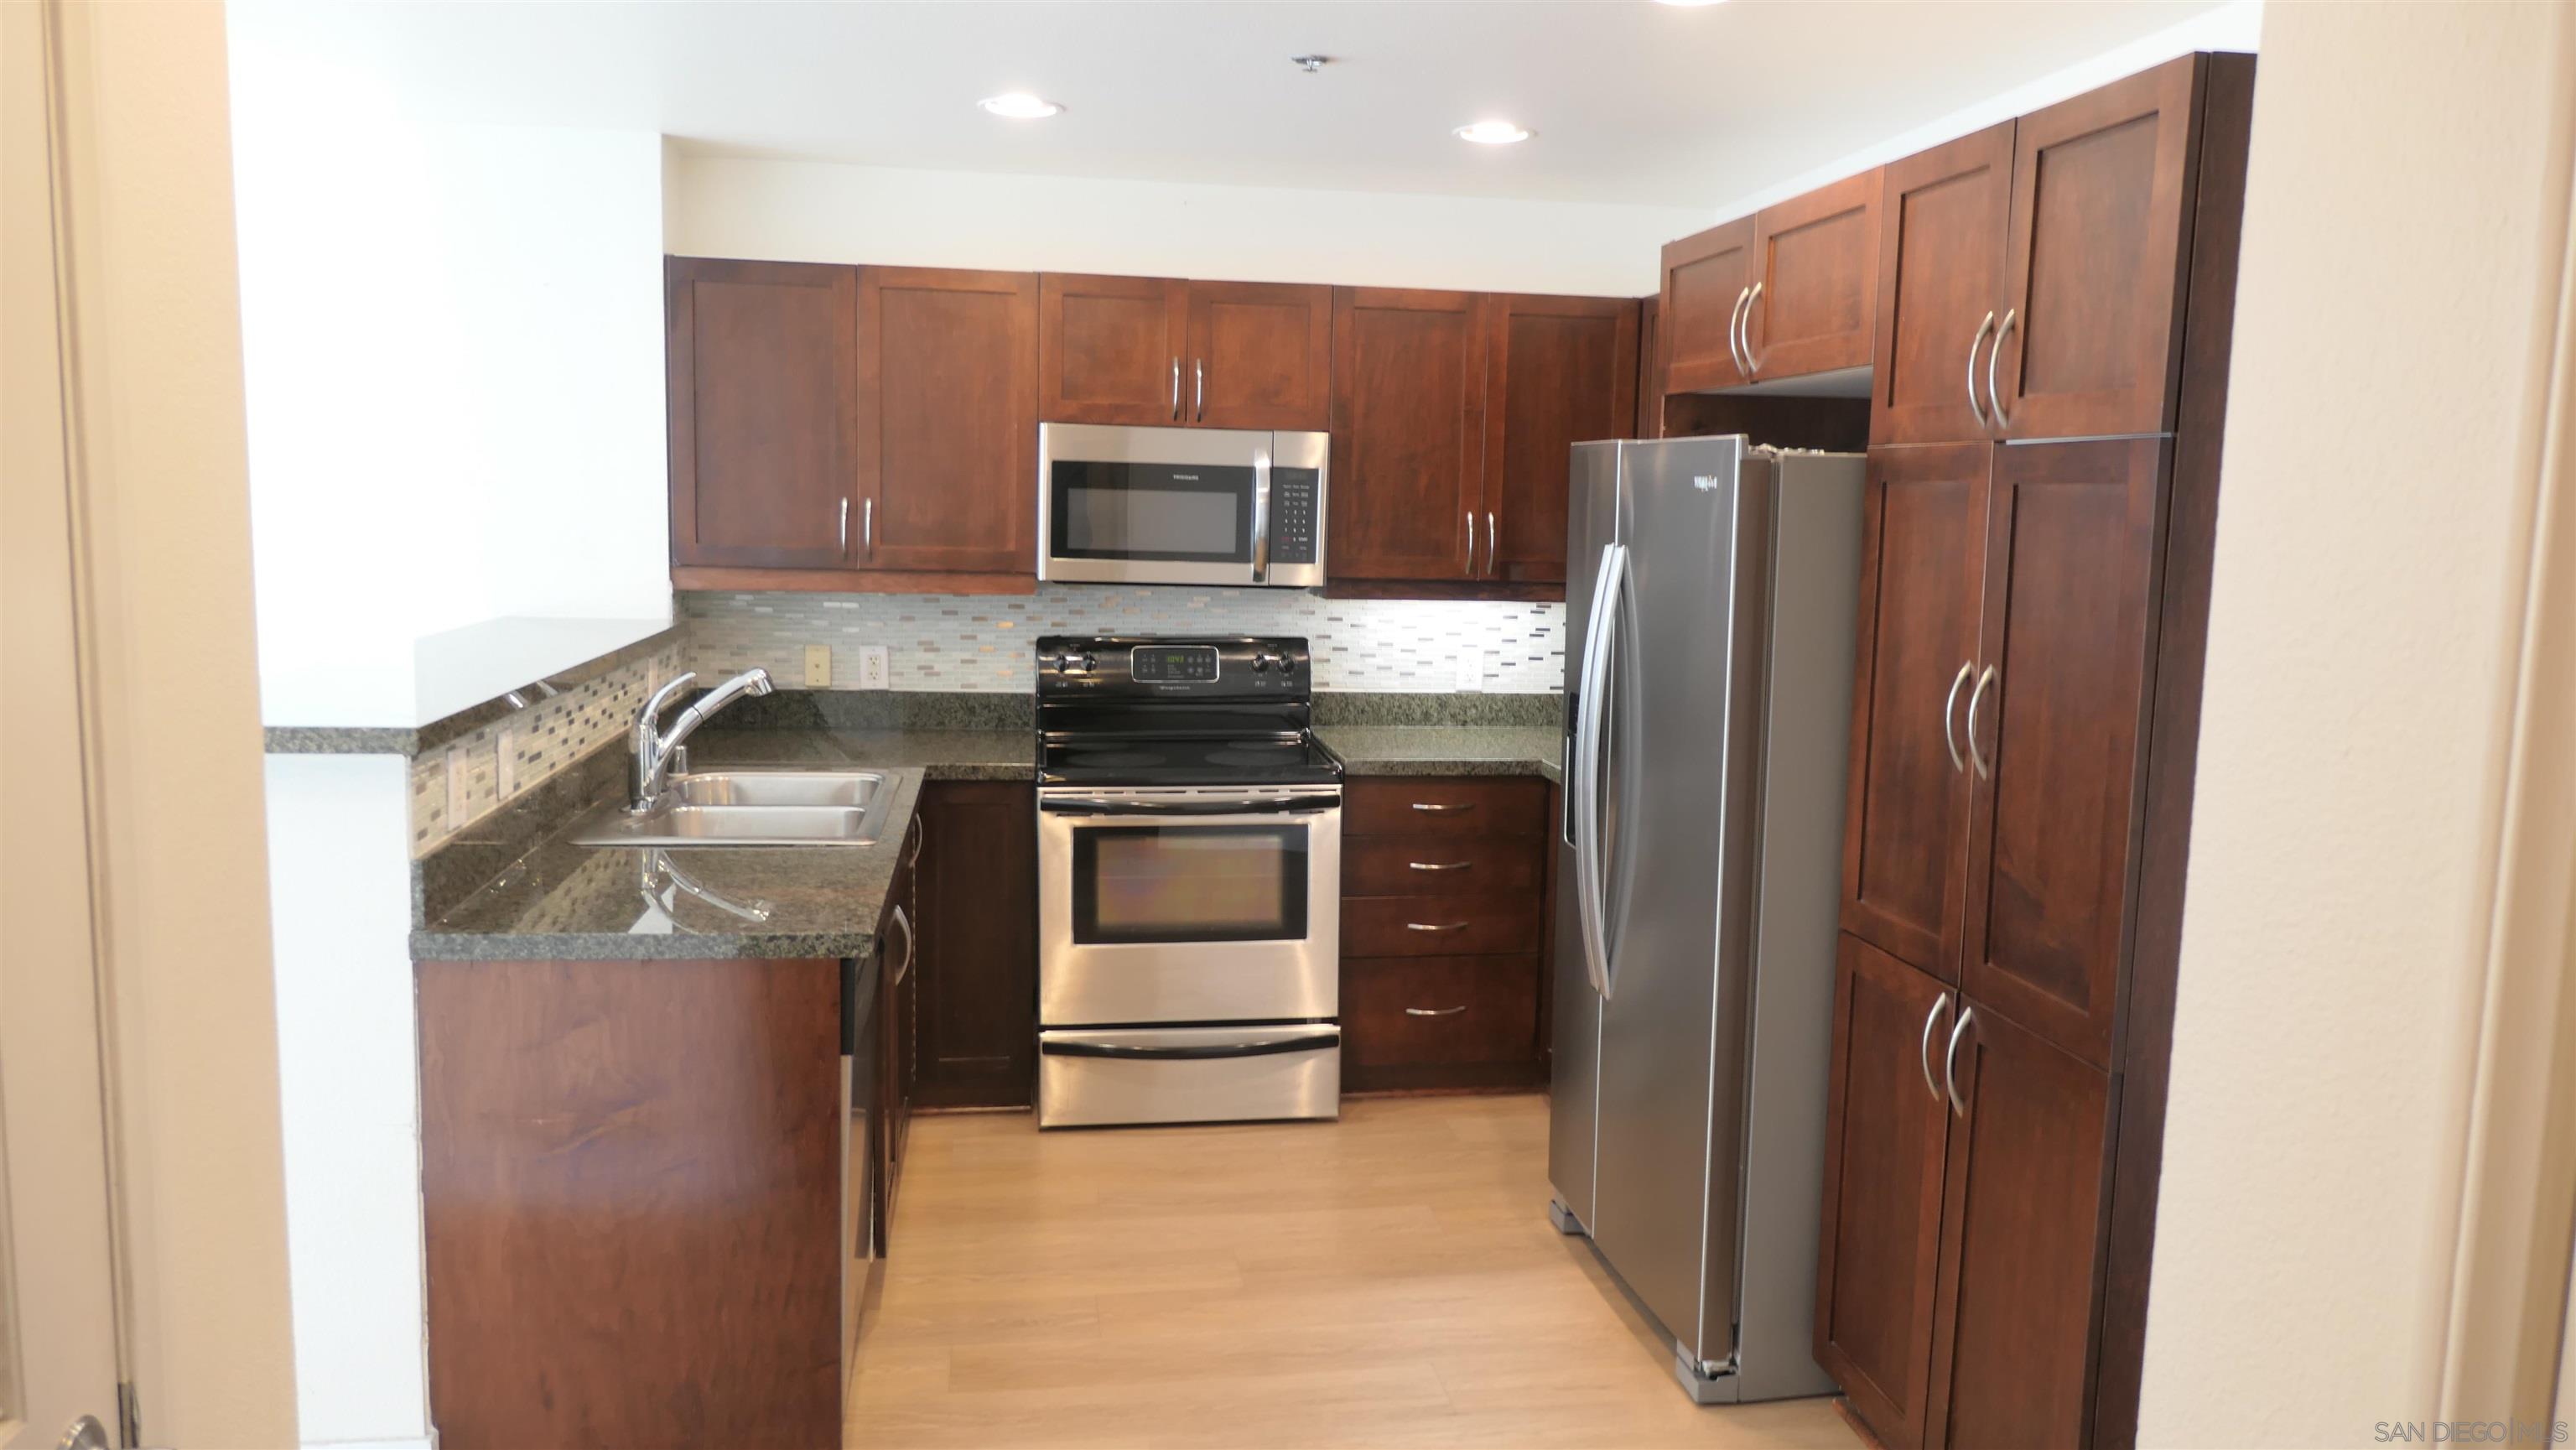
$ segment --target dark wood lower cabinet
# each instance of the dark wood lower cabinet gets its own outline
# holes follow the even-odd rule
[[[1036,977],[1036,826],[1033,788],[1026,782],[925,782],[915,825],[922,832],[915,889],[922,943],[914,1021],[913,1100],[923,1107],[1027,1107],[1033,1103]]]
[[[828,1450],[841,1444],[842,1255],[839,1240],[846,1105],[840,1076],[842,963],[828,960],[418,962],[416,969],[422,1104],[422,1171],[431,1419],[450,1448],[764,1446]]]
[[[1539,959],[1536,955],[1344,959],[1341,970],[1344,1087],[1353,1091],[1532,1086],[1544,1081],[1538,1031]]]
[[[2092,1328],[2098,1316],[2110,1077],[1970,999],[1964,999],[1965,1026],[1952,1057],[1957,1089],[1967,1108],[1949,1132],[1939,1288],[1933,1314],[1928,1450],[2085,1445],[2091,1442]]]

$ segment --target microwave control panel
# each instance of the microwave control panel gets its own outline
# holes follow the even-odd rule
[[[1274,565],[1317,563],[1318,523],[1321,470],[1310,468],[1274,466],[1271,471],[1270,512],[1270,562]]]

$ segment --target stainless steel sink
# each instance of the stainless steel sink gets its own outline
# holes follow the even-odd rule
[[[868,808],[888,781],[884,774],[872,771],[730,770],[680,776],[671,782],[673,790],[682,806],[763,808],[830,806]]]
[[[730,770],[674,778],[656,810],[638,815],[615,801],[589,815],[570,837],[576,844],[607,847],[871,845],[877,841],[882,812],[875,808],[890,795],[894,778],[884,771]]]

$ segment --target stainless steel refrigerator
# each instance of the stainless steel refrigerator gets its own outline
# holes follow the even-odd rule
[[[1575,445],[1570,486],[1567,700],[1549,1167],[1557,1226],[1583,1235],[1671,1340],[1680,1382],[1702,1404],[1828,1393],[1833,1387],[1810,1354],[1862,517],[1862,458],[1752,447],[1743,436]]]

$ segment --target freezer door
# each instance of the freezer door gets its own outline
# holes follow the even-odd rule
[[[1600,1011],[1594,1215],[1586,1221],[1602,1254],[1673,1336],[1683,1357],[1718,1366],[1734,1354],[1747,1025],[1750,888],[1755,876],[1773,479],[1770,459],[1749,453],[1741,438],[1669,440],[1626,448],[1624,540],[1627,546],[1637,637],[1617,651],[1615,693],[1630,724],[1611,731],[1622,818],[1611,853],[1612,991]]]
[[[1557,1202],[1587,1226],[1593,1215],[1594,1084],[1599,1008],[1584,957],[1572,818],[1576,762],[1573,740],[1584,690],[1581,667],[1590,621],[1589,606],[1605,547],[1617,540],[1620,454],[1635,445],[1616,441],[1574,444],[1570,464],[1564,743],[1560,817],[1556,825],[1556,848],[1559,853],[1557,931],[1554,954],[1549,1175]]]

